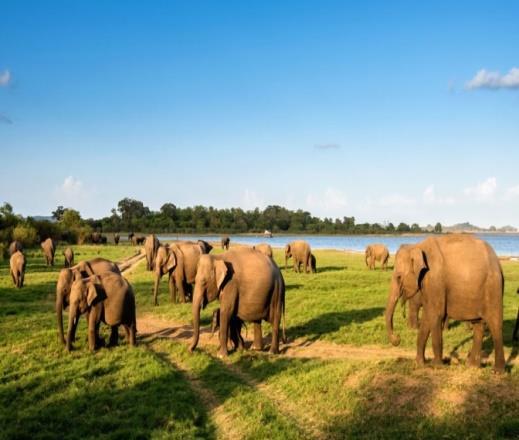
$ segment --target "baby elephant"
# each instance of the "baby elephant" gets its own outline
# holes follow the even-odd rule
[[[78,276],[72,285],[70,296],[68,334],[67,332],[67,351],[71,350],[80,315],[87,313],[88,321],[88,340],[90,352],[98,348],[96,342],[100,340],[99,335],[99,326],[102,321],[111,327],[110,346],[118,345],[118,325],[123,325],[126,331],[127,339],[130,345],[134,346],[136,341],[136,317],[135,300],[132,288],[128,281],[120,275],[112,272],[106,272],[84,279]]]
[[[14,284],[16,288],[21,288],[23,287],[25,271],[26,264],[26,260],[24,255],[20,250],[14,252],[10,259],[10,273]]]
[[[245,348],[244,340],[241,334],[241,330],[244,324],[242,320],[237,317],[232,317],[229,327],[230,337],[234,350],[240,349],[241,350]],[[211,329],[212,336],[220,327],[220,309],[218,308],[213,311]]]
[[[74,264],[74,253],[72,249],[73,248],[68,247],[63,251],[64,259],[64,266],[65,268],[69,268],[73,266]]]

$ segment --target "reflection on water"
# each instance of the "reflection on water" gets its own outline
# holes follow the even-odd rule
[[[377,242],[385,244],[393,254],[401,244],[411,244],[416,243],[424,239],[428,235],[407,235],[403,236],[371,235],[340,236],[332,235],[281,235],[270,238],[266,238],[260,234],[256,236],[252,235],[230,235],[231,243],[236,243],[252,245],[264,242],[268,243],[274,247],[284,247],[286,243],[295,240],[307,240],[313,249],[332,249],[356,251],[363,251],[368,244]],[[519,256],[519,234],[474,234],[487,241],[494,249],[498,255],[505,256]],[[159,235],[159,239],[164,241],[175,240],[195,240],[199,238],[209,241],[220,241],[221,235],[207,235],[203,236],[163,234]]]

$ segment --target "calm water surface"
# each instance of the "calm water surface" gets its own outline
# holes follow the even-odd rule
[[[411,244],[416,243],[424,239],[427,235],[394,236],[380,235],[357,235],[353,236],[319,235],[281,235],[270,238],[266,238],[261,235],[256,236],[250,235],[230,235],[231,243],[236,243],[252,245],[264,242],[269,244],[274,247],[284,247],[286,243],[295,240],[306,240],[315,249],[331,249],[355,251],[363,251],[368,244],[377,242],[385,244],[392,254],[395,252],[401,244]],[[474,234],[488,242],[500,256],[512,256],[519,257],[519,234]],[[221,235],[207,235],[203,236],[189,235],[179,235],[166,234],[159,235],[159,239],[166,241],[171,240],[195,240],[199,238],[209,241],[220,241]]]

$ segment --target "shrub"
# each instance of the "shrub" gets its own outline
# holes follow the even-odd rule
[[[92,234],[92,229],[90,226],[86,225],[87,226],[83,226],[75,228],[74,231],[76,235],[76,240],[77,244],[83,244],[90,240],[90,238]]]
[[[28,225],[20,224],[14,228],[12,236],[14,240],[20,241],[24,247],[29,247],[33,246],[37,243],[38,239],[38,234],[36,228]]]

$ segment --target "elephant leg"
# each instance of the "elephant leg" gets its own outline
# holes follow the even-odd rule
[[[513,340],[516,341],[518,340],[519,326],[519,308],[518,310],[515,327],[513,333]]]
[[[270,352],[272,354],[279,354],[279,334],[280,320],[280,316],[275,316],[272,325],[272,339],[271,343]]]
[[[253,323],[254,333],[254,341],[252,347],[253,350],[262,351],[263,349],[263,341],[262,336],[261,321],[257,322],[259,321]]]
[[[119,336],[118,331],[118,326],[111,326],[111,332],[109,342],[109,347],[113,347],[118,345],[118,340]]]
[[[96,348],[96,344],[98,337],[98,325],[96,317],[96,313],[92,310],[89,314],[88,319],[88,339],[89,351],[94,352]]]
[[[486,320],[486,323],[491,333],[494,345],[495,359],[494,371],[497,373],[504,373],[505,369],[505,361],[503,347],[502,324],[502,320],[496,316],[495,318]]]
[[[429,326],[423,318],[420,323],[417,340],[417,352],[416,361],[419,366],[425,365],[425,348],[430,331]]]
[[[11,269],[10,271],[10,274],[12,278],[13,283],[16,287],[17,284],[17,281],[15,277],[14,273]]]
[[[178,291],[179,302],[182,303],[186,303],[186,297],[185,284],[183,280],[180,280],[177,287]]]
[[[228,357],[228,351],[227,346],[229,331],[230,318],[228,310],[221,308],[220,311],[220,325],[219,334],[220,344],[218,356],[221,357]]]
[[[171,302],[176,303],[177,301],[177,290],[174,277],[173,275],[170,275],[168,279],[168,285],[170,296]]]
[[[408,321],[408,327],[412,328],[413,329],[418,329],[419,327],[418,315],[419,311],[419,306],[415,305],[413,299],[413,298],[408,301],[409,307],[409,313],[407,321]]]
[[[475,367],[480,367],[481,363],[481,354],[482,344],[484,333],[484,324],[482,320],[473,324],[473,343],[468,359],[468,365]]]
[[[443,358],[442,331],[442,327],[443,319],[439,316],[435,316],[432,326],[432,344],[434,357],[433,361],[433,365],[443,365]]]

